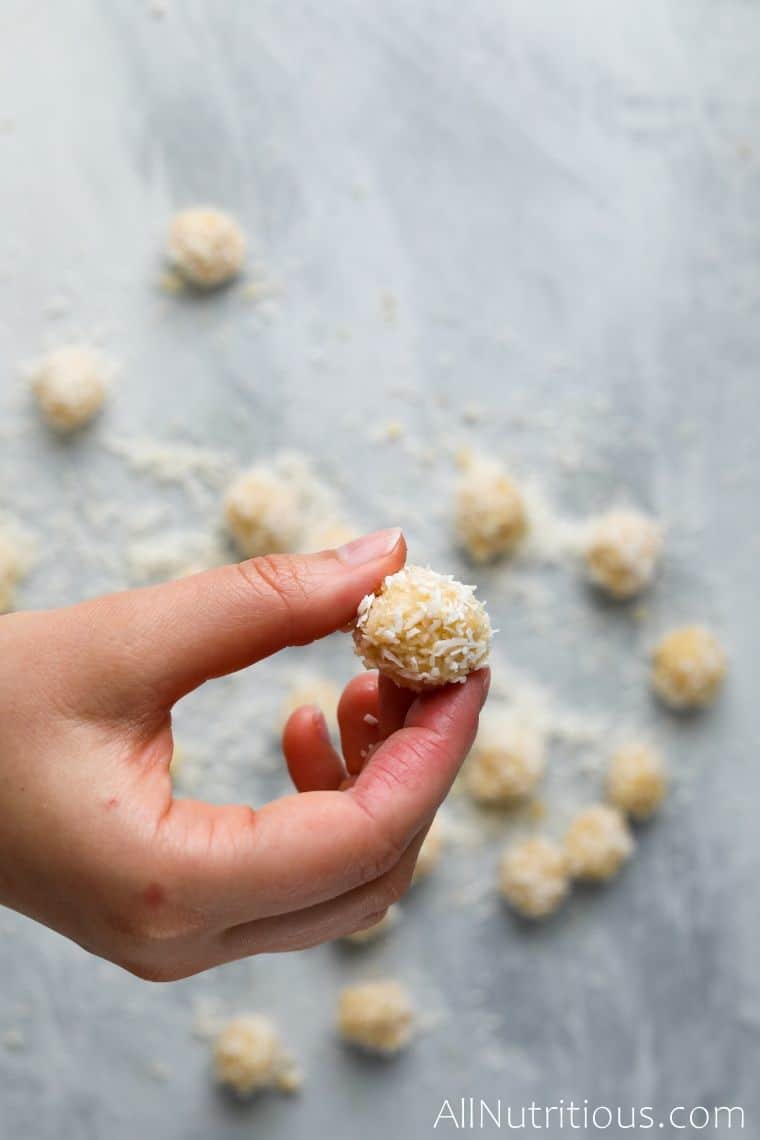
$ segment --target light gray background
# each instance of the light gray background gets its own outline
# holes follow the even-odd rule
[[[0,1051],[1,1140],[354,1136],[427,1137],[442,1099],[469,1095],[556,1104],[561,1097],[611,1104],[742,1104],[756,1133],[760,1023],[756,694],[760,301],[760,8],[747,0],[631,0],[627,3],[469,0],[200,3],[170,0],[161,20],[142,1],[32,3],[4,0],[0,33],[0,500],[38,540],[38,561],[18,600],[24,606],[52,605],[122,584],[137,508],[157,499],[170,505],[172,529],[211,531],[218,513],[214,489],[162,486],[113,454],[109,441],[142,437],[194,441],[243,464],[286,445],[312,454],[326,479],[343,479],[351,513],[364,525],[404,523],[415,558],[471,575],[451,549],[442,517],[452,473],[441,443],[479,439],[579,514],[629,496],[670,524],[667,567],[642,619],[596,604],[566,567],[478,574],[499,626],[501,654],[560,694],[565,705],[653,728],[671,757],[679,786],[620,882],[607,892],[579,894],[553,924],[531,932],[516,925],[487,893],[498,844],[451,852],[439,876],[410,899],[397,934],[362,956],[323,947],[309,953],[237,964],[165,989],[143,984],[12,913],[0,921],[0,1030],[21,1032],[25,1048]],[[207,794],[257,799],[284,789],[269,728],[282,679],[277,664],[199,693],[177,718],[202,755]],[[192,1037],[193,1001],[202,995],[229,1011],[259,1007],[275,1014],[308,1072],[302,1097],[234,1106],[212,1088],[205,1045]],[[251,234],[256,274],[282,286],[279,299],[256,305],[237,287],[210,298],[172,298],[159,289],[163,235],[173,209],[201,199],[231,208]],[[71,447],[53,444],[30,412],[18,365],[69,335],[95,337],[123,363],[120,385],[104,420]],[[646,647],[662,628],[689,618],[714,623],[732,653],[732,679],[709,715],[681,722],[652,707],[643,684]],[[344,979],[389,972],[402,976],[437,1022],[398,1063],[374,1066],[344,1052],[331,1035],[332,1003]],[[372,426],[400,419],[408,437],[396,445],[372,443]],[[353,671],[346,643],[323,650],[337,677]],[[572,755],[558,756],[578,797],[589,794]],[[486,411],[481,425],[467,426],[461,412],[472,401]],[[439,449],[431,468],[414,458],[416,444]],[[395,320],[384,319],[384,293],[395,298]]]

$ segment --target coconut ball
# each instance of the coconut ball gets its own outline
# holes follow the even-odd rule
[[[567,859],[562,848],[550,840],[542,837],[532,837],[523,840],[506,849],[501,859],[499,884],[501,893],[513,909],[524,917],[536,919],[546,917],[555,911],[567,896],[570,884]]]
[[[546,764],[546,744],[543,732],[508,706],[493,704],[483,709],[477,736],[465,769],[465,786],[473,799],[484,805],[507,805],[525,798],[532,792],[543,775]]]
[[[22,559],[16,544],[10,535],[0,529],[0,615],[10,609],[12,605],[16,586],[22,575],[23,569]]]
[[[697,625],[679,628],[666,635],[655,648],[652,659],[651,679],[654,690],[665,703],[675,709],[698,708],[706,706],[714,700],[724,680],[727,669],[727,660],[725,652],[713,634],[705,628]]]
[[[354,632],[355,649],[367,668],[380,670],[399,686],[419,691],[463,680],[487,661],[492,631],[485,607],[475,596],[475,588],[460,583],[451,576],[439,574],[428,568],[410,565],[384,579],[376,593],[365,596],[359,605]]]
[[[442,819],[435,817],[429,829],[418,854],[416,863],[412,878],[412,885],[428,877],[433,871],[442,857],[444,845],[445,829]]]
[[[99,352],[85,345],[66,345],[44,355],[32,368],[30,377],[32,390],[43,418],[50,427],[63,434],[75,431],[90,422],[101,410],[106,399],[108,383],[114,368]]]
[[[244,1097],[267,1088],[276,1088],[286,1092],[296,1091],[300,1084],[300,1076],[291,1057],[284,1049],[277,1028],[269,1018],[259,1014],[244,1014],[231,1019],[217,1036],[213,1048],[213,1062],[217,1081],[232,1088],[239,1096]]]
[[[567,833],[564,846],[570,874],[573,878],[589,881],[601,882],[612,878],[634,851],[634,841],[623,814],[615,807],[597,803],[579,814],[571,825]]]
[[[398,921],[399,917],[398,907],[394,904],[388,908],[382,918],[372,925],[344,936],[343,941],[356,946],[363,946],[373,942],[387,934]]]
[[[292,551],[297,547],[302,529],[302,521],[298,495],[291,485],[266,466],[255,466],[240,474],[228,488],[224,501],[224,513],[226,524],[242,554],[251,557],[276,552]]]
[[[210,207],[192,207],[177,213],[171,223],[168,240],[168,256],[181,275],[194,286],[205,289],[215,288],[231,280],[240,273],[245,258],[246,242],[245,234],[237,222],[228,214]]]
[[[526,534],[528,527],[526,509],[520,490],[509,478],[499,463],[484,458],[470,462],[460,477],[455,494],[454,520],[457,539],[473,561],[479,563],[495,559],[512,551]]]
[[[389,1055],[397,1052],[407,1045],[412,1036],[414,1024],[414,1012],[409,995],[404,987],[395,980],[376,980],[343,989],[339,999],[337,1017],[338,1028],[341,1036],[346,1042],[372,1052]]]
[[[644,514],[631,510],[614,510],[597,518],[591,524],[584,551],[587,571],[592,582],[612,597],[619,600],[628,599],[642,592],[650,583],[658,566],[663,544],[662,529],[656,521]]]
[[[642,742],[632,742],[621,747],[613,754],[607,776],[607,793],[612,804],[635,820],[640,821],[647,819],[657,810],[666,795],[668,784],[666,769],[661,754],[649,744]]]

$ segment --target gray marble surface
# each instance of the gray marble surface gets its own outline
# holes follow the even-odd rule
[[[533,931],[512,922],[489,892],[499,839],[450,851],[438,876],[408,901],[400,928],[382,945],[351,956],[333,947],[242,963],[166,988],[147,986],[12,913],[0,925],[0,1140],[273,1137],[431,1137],[442,1099],[473,1095],[516,1105],[570,1100],[611,1105],[744,1105],[749,1136],[760,1128],[760,1047],[757,647],[758,360],[760,356],[760,8],[747,0],[632,0],[609,2],[335,0],[334,4],[168,0],[163,18],[141,0],[4,1],[0,42],[0,508],[19,517],[38,543],[38,561],[18,599],[23,606],[55,605],[130,582],[129,553],[152,504],[163,503],[175,531],[211,534],[219,511],[214,476],[164,485],[114,451],[114,440],[163,439],[210,449],[219,473],[284,446],[310,453],[361,524],[404,523],[414,558],[466,573],[445,531],[451,444],[479,441],[540,482],[563,509],[582,515],[622,496],[653,510],[669,523],[667,567],[640,620],[594,601],[567,566],[488,571],[476,576],[501,628],[500,652],[576,711],[653,731],[671,756],[677,786],[661,818],[642,833],[636,858],[612,890],[577,894],[554,923]],[[177,711],[178,731],[195,741],[201,793],[256,801],[285,788],[270,725],[283,662],[204,689]],[[206,1046],[191,1035],[195,1003],[202,998],[231,1013],[247,1007],[273,1012],[308,1072],[302,1096],[237,1106],[213,1090]],[[160,289],[162,235],[173,209],[200,199],[229,207],[253,237],[253,275],[278,284],[278,297],[257,303],[238,286],[207,299],[173,297]],[[29,409],[18,364],[72,334],[96,338],[123,363],[120,384],[103,422],[71,447],[53,445]],[[654,707],[645,689],[645,650],[661,629],[690,618],[714,623],[731,651],[732,677],[718,706],[704,717],[677,720]],[[343,980],[386,972],[405,978],[431,1023],[403,1060],[374,1066],[344,1052],[331,1034],[332,1004]],[[581,754],[557,749],[548,790],[549,827],[559,827],[568,805],[595,793]],[[354,667],[341,640],[297,656],[346,678]],[[407,433],[397,444],[373,442],[372,428],[400,420]],[[485,410],[481,423],[466,423],[467,404]]]

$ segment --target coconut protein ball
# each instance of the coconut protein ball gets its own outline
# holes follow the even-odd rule
[[[714,635],[705,627],[694,625],[676,629],[662,638],[652,654],[651,681],[655,692],[665,704],[675,709],[703,708],[713,702],[724,680],[727,669],[726,653]]]
[[[653,519],[637,511],[618,509],[600,516],[591,522],[584,548],[586,569],[591,582],[614,599],[626,600],[642,592],[651,582],[658,567],[663,545],[662,527]]]
[[[634,841],[624,816],[617,808],[603,804],[596,804],[584,810],[575,818],[565,837],[564,849],[571,877],[590,882],[602,882],[613,878],[634,851]]]
[[[561,847],[549,839],[541,837],[531,837],[515,843],[504,851],[500,865],[499,883],[501,894],[516,912],[527,918],[538,919],[546,917],[555,911],[568,895],[570,883],[567,858]]]
[[[294,551],[299,543],[303,525],[299,500],[296,490],[274,470],[263,464],[244,471],[232,482],[225,495],[223,508],[226,525],[242,555],[252,557],[269,553]]]
[[[100,353],[89,346],[72,344],[51,351],[39,359],[32,367],[30,373],[31,388],[42,416],[49,427],[62,434],[73,432],[89,423],[101,410],[106,399],[109,380],[114,371],[113,365]]]
[[[406,989],[395,980],[385,979],[363,983],[344,989],[339,998],[337,1014],[337,1024],[340,1035],[347,1043],[373,1053],[389,1055],[396,1053],[409,1043],[414,1030],[414,1013],[410,997]]]
[[[498,462],[487,457],[477,457],[466,462],[455,492],[454,515],[455,532],[459,543],[474,562],[479,563],[494,560],[511,552],[525,536],[528,528],[528,521],[522,493]]]
[[[229,281],[239,274],[243,265],[246,249],[245,234],[237,222],[228,214],[214,208],[201,206],[185,209],[176,214],[170,226],[167,250],[170,261],[185,280],[198,288],[207,289],[216,288]]]
[[[644,741],[633,741],[618,748],[612,756],[607,775],[607,795],[613,805],[636,821],[640,822],[650,817],[659,807],[667,793],[668,781],[664,760],[657,749]]]
[[[476,738],[465,768],[465,785],[471,797],[482,805],[503,806],[518,802],[531,794],[544,773],[546,762],[546,742],[542,731],[505,704],[493,703],[483,710]]]
[[[410,565],[384,579],[376,593],[365,596],[359,606],[353,634],[356,652],[367,668],[379,670],[401,687],[419,691],[465,680],[470,673],[484,665],[487,661],[492,633],[490,622],[484,606],[475,596],[475,588],[420,566]]]
[[[291,1055],[284,1049],[277,1027],[269,1018],[259,1014],[243,1014],[232,1019],[222,1028],[213,1045],[213,1060],[215,1075],[218,1082],[231,1088],[242,1098],[262,1090],[276,1088],[284,1092],[295,1092],[301,1084],[300,1074]]]

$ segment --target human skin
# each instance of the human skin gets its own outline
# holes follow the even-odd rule
[[[342,756],[332,747],[321,711],[308,705],[293,712],[283,731],[283,749],[296,792],[256,810],[242,804],[219,806],[173,797],[169,769],[172,752],[171,708],[180,698],[210,679],[245,668],[286,646],[307,644],[349,624],[362,597],[404,564],[406,549],[401,531],[380,531],[339,549],[308,556],[266,556],[154,587],[111,595],[55,611],[9,614],[0,620],[0,901],[146,980],[169,982],[251,954],[303,948],[371,926],[408,888],[421,842],[474,739],[488,684],[487,669],[473,675],[464,683],[418,697],[366,672],[349,682],[339,704]]]

